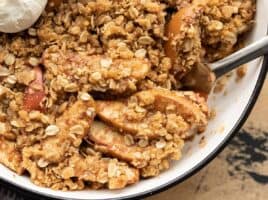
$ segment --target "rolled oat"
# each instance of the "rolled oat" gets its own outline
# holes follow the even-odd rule
[[[181,78],[201,62],[211,62],[229,54],[238,48],[241,35],[247,32],[252,27],[256,4],[255,0],[217,0],[209,1],[189,0],[94,0],[90,1],[80,0],[52,0],[36,24],[25,31],[17,34],[0,34],[0,162],[18,174],[28,173],[34,184],[58,190],[81,190],[89,187],[93,189],[120,189],[137,182],[142,178],[157,176],[160,172],[169,168],[170,161],[180,159],[184,141],[198,132],[204,131],[208,122],[209,113],[205,99],[195,92],[176,91],[182,87]],[[176,21],[177,16],[182,19],[181,27]],[[175,32],[168,30],[169,23]],[[245,73],[240,70],[237,74],[241,76]],[[184,14],[185,10],[190,11],[190,15]]]

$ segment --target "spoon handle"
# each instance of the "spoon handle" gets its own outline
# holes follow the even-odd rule
[[[268,53],[268,36],[266,36],[261,39],[236,52],[225,58],[216,62],[209,64],[210,69],[214,72],[217,78],[229,72],[239,66],[255,59]]]

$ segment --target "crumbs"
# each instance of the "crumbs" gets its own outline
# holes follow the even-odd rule
[[[204,148],[206,146],[207,142],[205,136],[202,136],[199,142],[199,146],[202,148]]]
[[[236,71],[236,82],[238,82],[242,80],[245,76],[247,72],[247,65],[243,65],[239,67]]]
[[[225,125],[220,125],[217,129],[217,133],[221,133],[220,134],[224,132],[225,130]]]
[[[215,119],[215,118],[217,114],[216,108],[211,108],[209,114],[209,120],[211,120]]]
[[[227,84],[232,76],[232,72],[229,73],[223,76],[218,79],[215,86],[213,90],[213,93],[217,94],[223,92],[225,89]]]

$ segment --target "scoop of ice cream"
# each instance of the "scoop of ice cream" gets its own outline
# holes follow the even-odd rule
[[[47,0],[0,0],[0,32],[11,33],[19,32],[24,30],[28,28],[35,23],[42,13],[46,6],[47,2]]]

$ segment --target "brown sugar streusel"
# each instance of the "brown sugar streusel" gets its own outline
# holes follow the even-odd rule
[[[196,91],[182,91],[183,85],[180,80],[183,76],[203,62],[211,62],[230,54],[238,48],[242,37],[252,27],[255,10],[256,0],[160,0],[64,0],[60,5],[57,0],[54,5],[49,5],[37,22],[26,31],[15,34],[0,34],[0,163],[21,175],[28,174],[32,182],[40,186],[47,187],[57,190],[81,190],[86,188],[99,189],[103,188],[114,189],[121,189],[142,179],[158,175],[169,168],[171,160],[180,160],[184,143],[196,134],[205,130],[208,123],[210,114],[205,97]],[[240,70],[237,75],[241,76],[245,73]],[[172,29],[168,28],[171,23]]]

